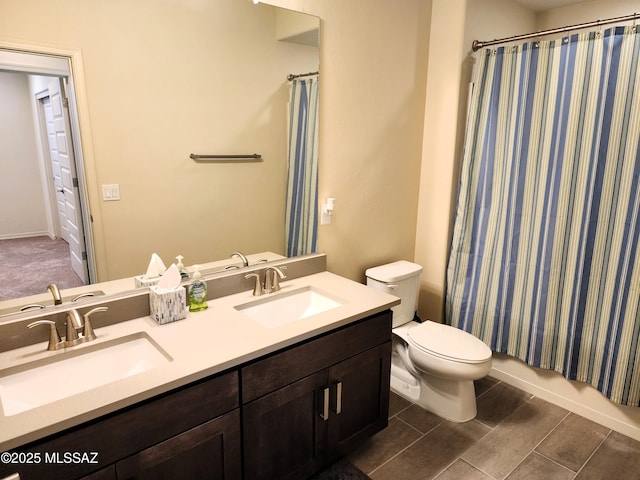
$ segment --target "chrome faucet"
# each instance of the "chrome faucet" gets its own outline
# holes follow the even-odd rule
[[[243,264],[243,267],[247,267],[249,264],[247,257],[240,252],[236,251],[231,254],[231,258],[236,257],[240,258]]]
[[[66,335],[65,346],[73,346],[83,342],[80,341],[81,338],[78,333],[78,330],[83,328],[83,322],[81,317],[77,310],[74,309],[67,312],[66,325]]]
[[[40,325],[48,325],[50,329],[49,341],[47,350],[54,351],[84,343],[92,341],[96,338],[90,319],[91,315],[97,312],[107,311],[109,307],[97,307],[84,314],[84,320],[75,308],[67,312],[66,325],[66,337],[64,341],[61,338],[56,327],[56,322],[49,320],[40,320],[27,325],[28,328],[33,328]],[[83,330],[79,335],[79,330]]]
[[[51,284],[47,286],[47,288],[51,293],[53,296],[54,301],[54,305],[58,305],[62,304],[62,298],[60,292],[56,284]]]
[[[276,292],[280,290],[279,280],[286,278],[284,271],[287,266],[278,267],[274,266],[270,266],[264,269],[264,284],[260,282],[260,277],[259,273],[255,272],[250,273],[244,276],[246,279],[253,278],[255,279],[253,294],[255,296],[272,293]]]

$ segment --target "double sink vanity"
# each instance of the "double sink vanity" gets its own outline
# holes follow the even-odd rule
[[[61,333],[70,307],[62,305],[43,312],[21,313],[0,324],[0,437],[0,477],[28,479],[218,478],[223,479],[304,479],[354,448],[358,443],[387,426],[391,348],[391,307],[400,303],[398,298],[327,272],[325,255],[318,254],[232,270],[208,278],[208,309],[171,324],[159,325],[150,316],[147,289],[83,301],[75,307],[81,315],[98,307],[109,307],[91,317],[96,340],[55,351],[47,351],[48,334],[45,328],[27,329],[27,325],[40,320],[53,320]],[[269,266],[287,267],[278,292],[254,296],[252,272],[262,277]]]

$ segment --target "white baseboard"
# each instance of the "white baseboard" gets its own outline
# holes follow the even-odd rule
[[[43,236],[47,236],[50,238],[55,239],[55,237],[52,237],[48,231],[44,231],[40,232],[29,232],[25,233],[5,234],[0,234],[0,240],[14,239],[25,238],[29,238]]]
[[[515,358],[500,354],[493,353],[491,376],[506,383],[591,420],[613,430],[640,441],[640,408],[623,406],[613,403],[593,387],[582,382],[570,381],[555,372],[534,368]]]

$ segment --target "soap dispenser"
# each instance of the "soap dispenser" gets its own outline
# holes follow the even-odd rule
[[[208,308],[206,299],[207,295],[207,286],[206,281],[201,278],[201,274],[198,270],[200,266],[194,265],[195,270],[193,274],[193,278],[189,286],[189,311],[192,312],[202,311]]]
[[[184,257],[181,255],[176,256],[176,265],[183,281],[189,278],[188,274],[185,269],[184,267],[183,260]]]

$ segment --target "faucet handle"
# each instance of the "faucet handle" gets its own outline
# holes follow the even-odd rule
[[[47,350],[51,351],[55,351],[61,349],[64,345],[56,327],[56,323],[50,320],[41,320],[30,323],[26,326],[30,329],[40,325],[49,325],[50,329],[49,341],[48,345]]]
[[[279,291],[281,288],[279,284],[279,279],[283,279],[287,278],[285,273],[284,272],[287,268],[286,266],[283,266],[279,267],[272,267],[273,271],[273,280],[271,290],[273,292]]]
[[[92,297],[96,296],[95,295],[95,293],[91,292],[86,292],[78,295],[73,298],[72,298],[71,302],[74,303],[83,298]]]
[[[84,314],[84,324],[83,337],[88,341],[94,340],[96,337],[90,320],[90,316],[95,313],[100,312],[107,311],[109,307],[102,306],[104,307],[97,307]]]
[[[260,281],[260,277],[259,274],[254,272],[255,273],[250,273],[246,275],[245,274],[245,279],[254,278],[255,278],[254,288],[253,292],[253,296],[259,296],[263,294],[264,293],[263,288]]]
[[[21,312],[32,309],[44,309],[45,307],[44,305],[40,304],[29,304],[20,308],[20,312]]]

